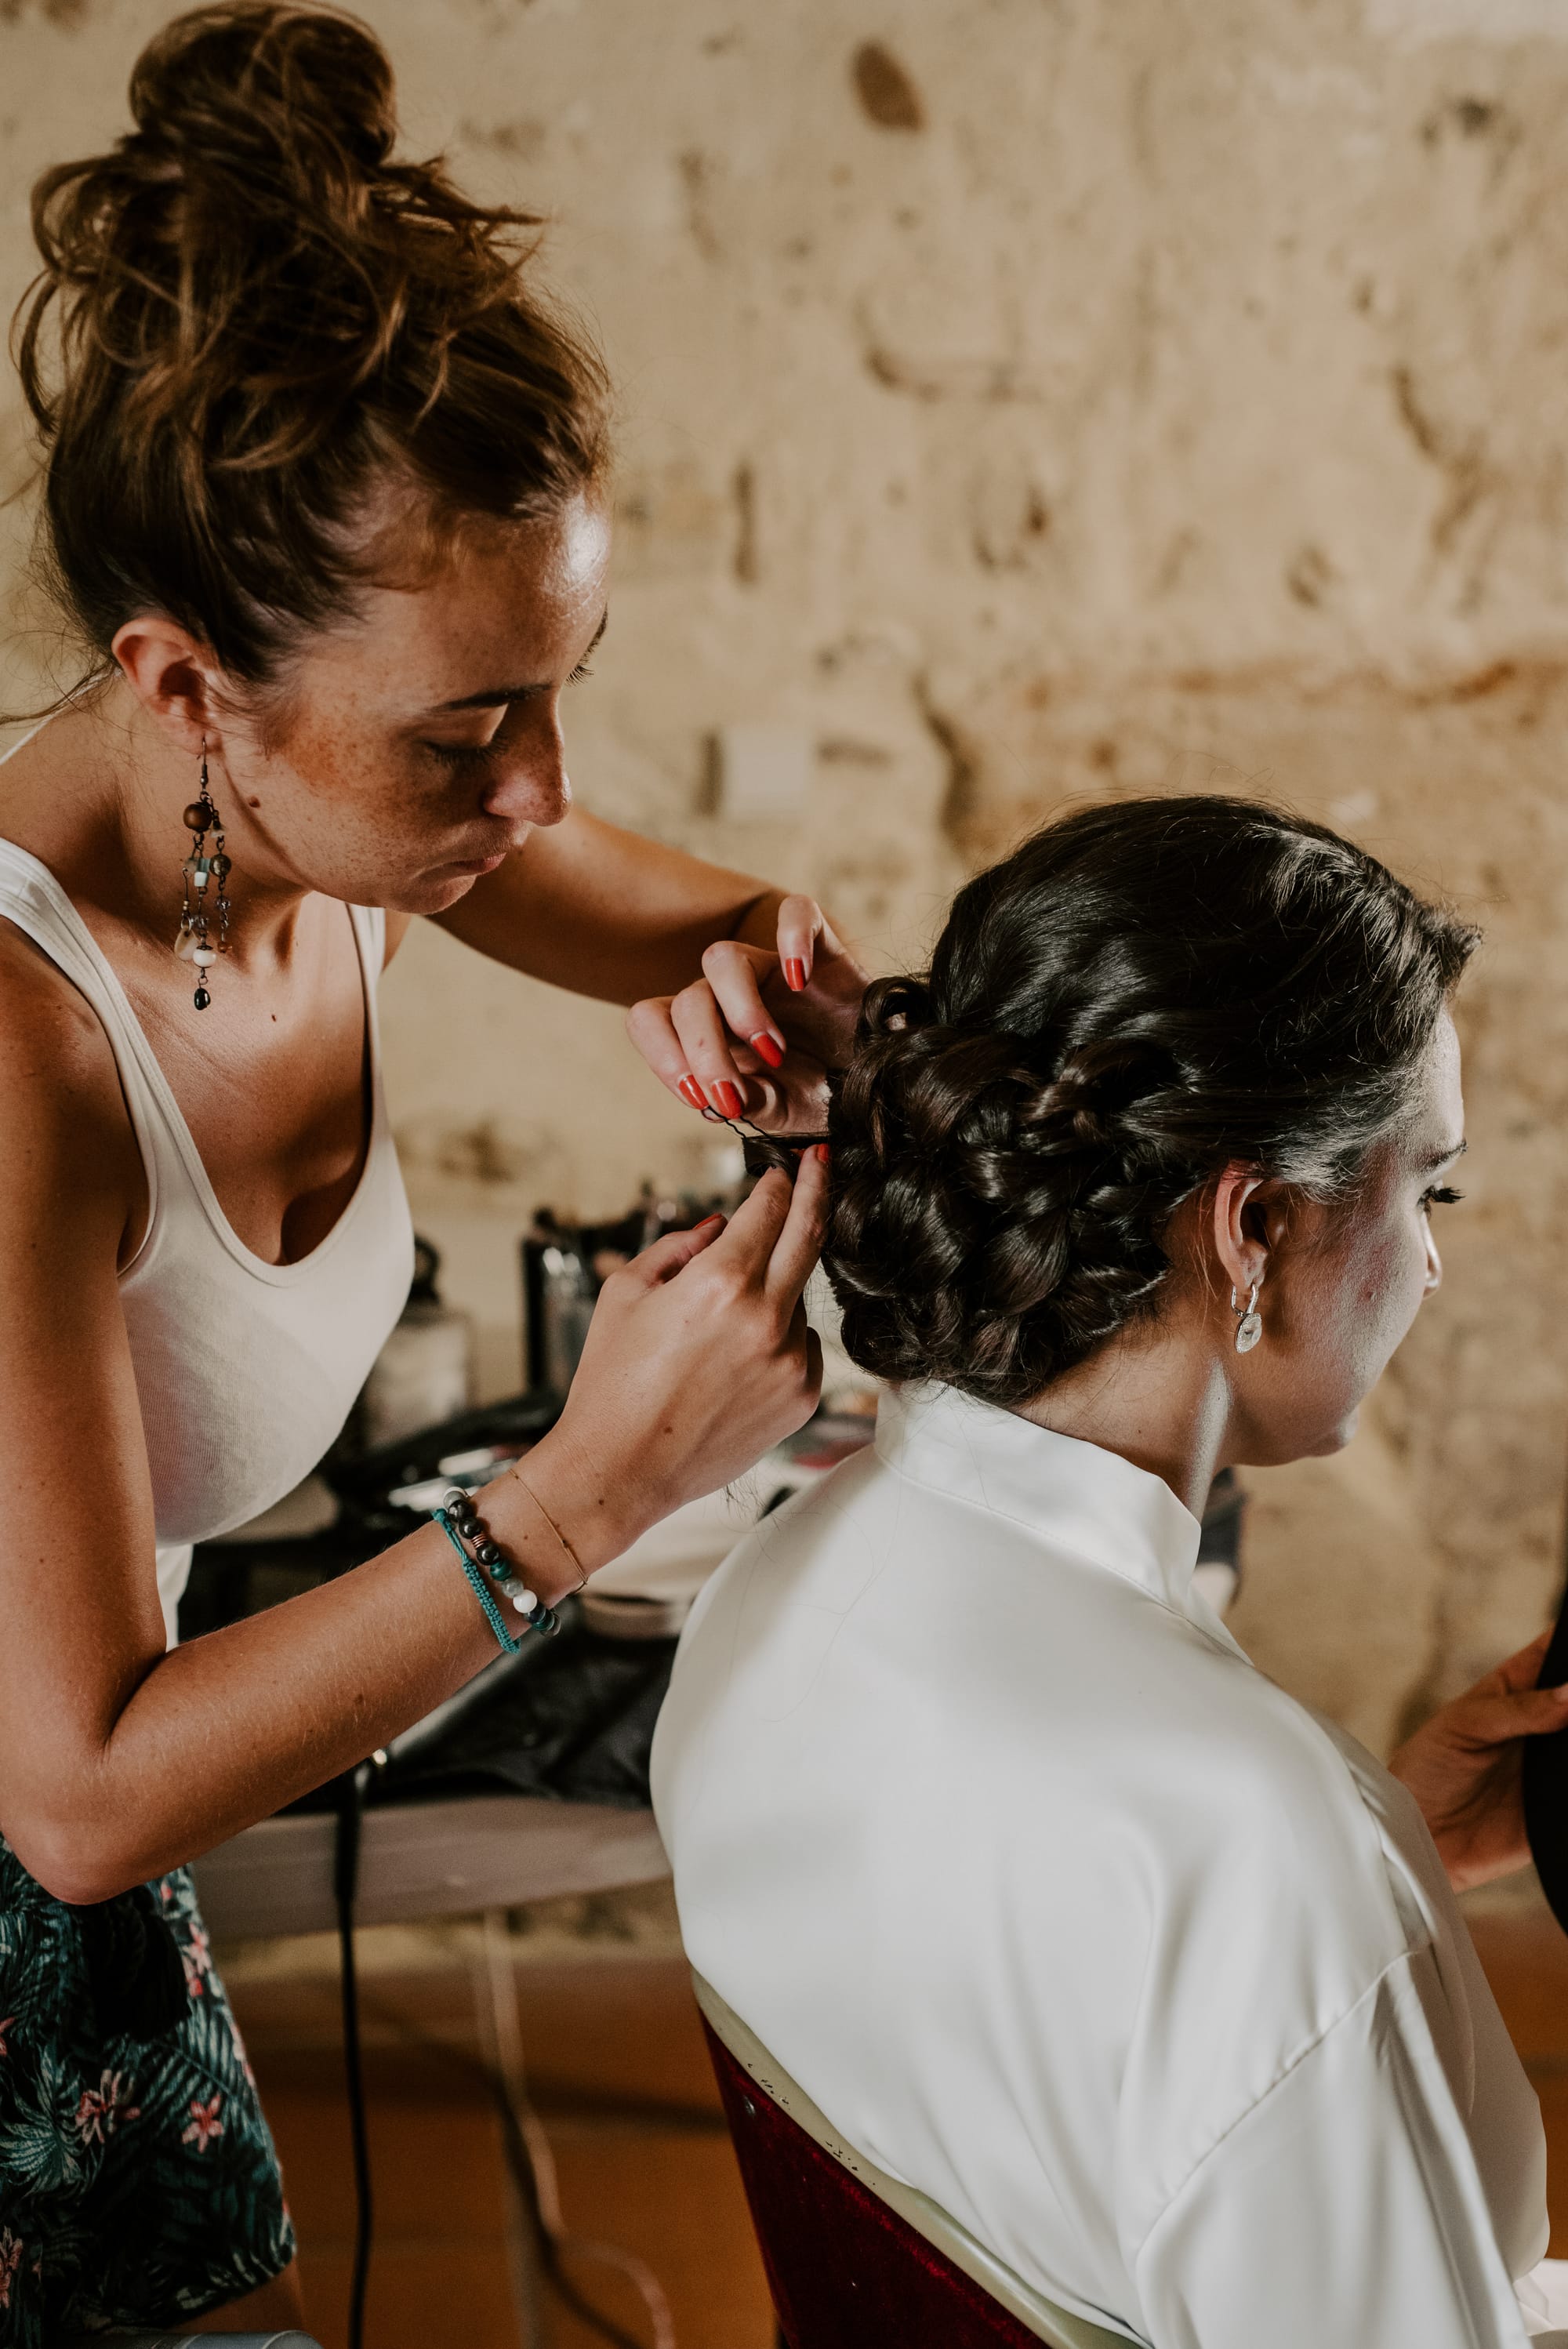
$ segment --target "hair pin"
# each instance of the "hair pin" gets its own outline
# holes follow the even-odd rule
[[[747,1118],[732,1119],[705,1104],[703,1114],[708,1122],[724,1124],[741,1142],[746,1172],[753,1175],[778,1170],[794,1178],[802,1153],[813,1147],[826,1144],[830,1139],[825,1132],[799,1135],[776,1135],[764,1132]]]

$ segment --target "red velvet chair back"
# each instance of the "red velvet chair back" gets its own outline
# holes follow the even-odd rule
[[[1038,2349],[1041,2340],[943,2256],[820,2146],[766,2095],[714,2033],[705,2018],[704,2025],[779,2323],[790,2349]]]

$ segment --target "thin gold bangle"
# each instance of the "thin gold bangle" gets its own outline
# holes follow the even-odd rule
[[[589,1578],[571,1544],[533,1491],[520,1475],[516,1475],[516,1482],[526,1494],[545,1523],[578,1576],[575,1588],[582,1589]]]

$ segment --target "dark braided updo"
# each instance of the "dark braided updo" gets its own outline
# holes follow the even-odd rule
[[[832,1204],[824,1261],[842,1310],[846,1349],[869,1371],[895,1380],[933,1377],[1003,1405],[1026,1402],[1157,1301],[1171,1265],[1163,1238],[1174,1210],[1233,1162],[1329,1201],[1349,1194],[1373,1147],[1407,1113],[1441,1007],[1474,948],[1475,932],[1418,897],[1370,855],[1324,828],[1261,804],[1208,796],[1098,806],[1048,826],[958,894],[926,977],[884,978],[869,988],[851,1062],[835,1081],[830,1113]]]

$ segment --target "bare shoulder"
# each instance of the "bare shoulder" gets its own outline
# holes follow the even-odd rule
[[[12,1086],[23,1086],[42,1105],[50,1094],[67,1090],[79,1104],[83,1092],[119,1093],[113,1056],[107,1036],[92,1009],[55,964],[10,922],[0,917],[0,1050],[5,1076]]]
[[[40,1218],[56,1233],[69,1230],[79,1239],[87,1223],[119,1234],[137,1214],[146,1186],[109,1041],[91,1008],[58,969],[15,926],[0,918],[0,1094],[8,1113],[0,1119],[0,1244],[34,1244]]]

